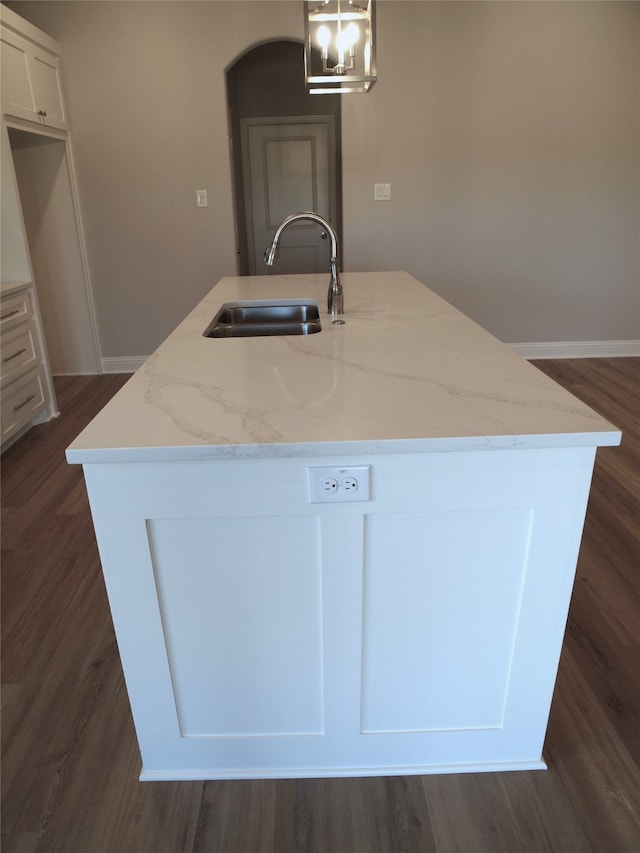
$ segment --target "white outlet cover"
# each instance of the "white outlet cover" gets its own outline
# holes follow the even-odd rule
[[[313,503],[361,502],[370,500],[370,466],[315,466],[307,468],[308,501]],[[338,484],[336,489],[332,491],[322,487],[328,480],[335,480]],[[358,485],[354,490],[353,486],[353,480]],[[346,480],[349,485],[344,485]]]

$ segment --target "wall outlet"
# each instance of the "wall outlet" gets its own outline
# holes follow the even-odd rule
[[[337,467],[320,466],[307,468],[308,480],[308,497],[309,503],[328,503],[366,501],[370,501],[370,466],[359,466]]]
[[[320,481],[320,490],[323,494],[327,494],[332,495],[336,493],[339,487],[339,483],[334,477],[328,476],[321,476]]]

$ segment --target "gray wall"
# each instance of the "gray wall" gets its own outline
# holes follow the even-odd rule
[[[640,4],[633,2],[410,2],[378,0],[378,82],[370,95],[343,96],[343,166],[344,266],[346,270],[406,269],[507,342],[606,341],[640,339],[640,125],[639,104]],[[8,2],[9,7],[61,42],[65,85],[103,356],[148,355],[221,276],[236,273],[233,208],[224,70],[251,45],[273,38],[302,38],[302,2],[49,2]],[[373,202],[373,183],[392,182],[392,201]],[[195,209],[195,189],[208,189],[209,209]]]

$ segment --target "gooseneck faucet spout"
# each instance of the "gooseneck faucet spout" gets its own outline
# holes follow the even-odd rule
[[[315,212],[305,211],[287,216],[282,222],[277,229],[271,246],[265,250],[264,259],[267,266],[273,267],[277,266],[279,251],[279,245],[282,233],[291,223],[301,220],[308,220],[318,223],[328,232],[331,242],[330,279],[327,304],[329,315],[339,315],[344,313],[343,296],[343,289],[340,281],[338,267],[338,243],[336,231],[328,220]]]

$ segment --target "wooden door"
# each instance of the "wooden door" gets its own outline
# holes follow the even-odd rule
[[[336,223],[336,152],[334,119],[331,115],[287,118],[249,118],[242,121],[244,175],[249,268],[250,274],[268,274],[276,271],[266,267],[263,257],[265,248],[272,242],[276,229],[288,214],[303,211],[314,211]],[[321,272],[329,269],[330,242],[318,224],[303,221],[289,227],[282,237],[277,274]]]

